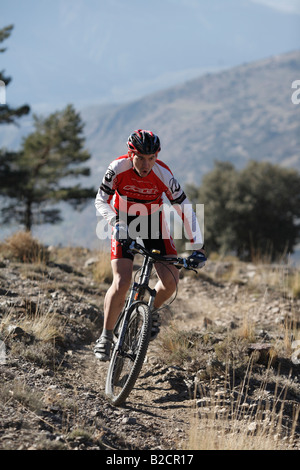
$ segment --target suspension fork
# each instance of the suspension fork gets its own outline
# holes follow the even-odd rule
[[[156,294],[156,290],[149,287],[149,283],[154,263],[153,259],[146,256],[143,263],[141,272],[139,280],[136,287],[136,291],[134,295],[134,300],[143,300],[146,290],[149,294],[149,298],[148,305],[152,310]]]
[[[146,256],[144,259],[139,278],[138,282],[134,282],[130,290],[130,293],[126,301],[125,307],[126,309],[135,301],[139,300],[143,300],[145,290],[148,290],[148,285],[153,265],[153,261]]]

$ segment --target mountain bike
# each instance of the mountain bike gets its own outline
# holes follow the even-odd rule
[[[114,337],[112,353],[108,368],[105,391],[106,395],[115,406],[121,405],[129,395],[133,388],[141,370],[145,359],[150,339],[152,324],[152,312],[156,293],[155,289],[150,288],[149,283],[154,263],[161,262],[165,265],[171,264],[179,268],[183,268],[196,271],[195,268],[191,267],[187,258],[178,258],[161,256],[158,250],[149,251],[135,241],[132,241],[128,249],[134,254],[139,254],[144,257],[142,265],[137,274],[140,270],[140,273],[138,281],[133,280],[124,308],[119,317],[114,329]]]

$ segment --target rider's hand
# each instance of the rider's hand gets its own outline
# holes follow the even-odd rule
[[[128,231],[128,227],[125,223],[121,221],[122,222],[117,222],[114,227],[113,233],[113,237],[118,241],[121,243],[125,243],[129,241],[130,240]]]
[[[207,259],[203,251],[203,250],[199,251],[193,251],[193,253],[187,258],[188,262],[189,265],[194,268],[201,268],[204,266]]]

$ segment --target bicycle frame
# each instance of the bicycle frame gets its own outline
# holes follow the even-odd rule
[[[151,311],[152,310],[156,294],[156,290],[149,287],[149,282],[153,267],[156,260],[149,254],[144,254],[144,258],[138,282],[134,281],[131,287],[129,295],[126,302],[125,306],[120,315],[115,326],[114,331],[118,331],[119,326],[122,320],[123,320],[120,331],[121,333],[116,344],[116,348],[120,350],[123,344],[124,338],[128,323],[129,319],[127,313],[129,309],[133,302],[138,300],[142,301],[147,290],[149,294],[149,298],[148,305]],[[131,249],[141,253],[141,251],[135,247]]]

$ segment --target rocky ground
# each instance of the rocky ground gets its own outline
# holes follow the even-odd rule
[[[186,274],[181,280],[176,300],[163,310],[163,326],[159,338],[151,344],[142,372],[125,405],[117,408],[108,403],[104,393],[107,364],[99,363],[93,356],[93,345],[101,330],[103,301],[108,284],[94,282],[89,252],[83,250],[70,262],[21,263],[2,257],[0,264],[0,336],[2,348],[0,354],[0,449],[13,450],[73,450],[161,450],[202,448],[210,445],[194,441],[199,433],[213,430],[214,448],[231,445],[233,449],[238,445],[236,437],[245,432],[248,444],[244,444],[244,449],[251,448],[251,440],[263,430],[263,436],[271,432],[270,448],[300,449],[300,429],[298,417],[300,393],[299,373],[300,367],[293,341],[299,339],[300,301],[290,295],[284,284],[285,271],[277,267],[260,268],[254,265],[210,262],[198,277]],[[274,287],[272,277],[276,274],[283,279],[280,288]],[[222,434],[223,444],[216,441]]]

